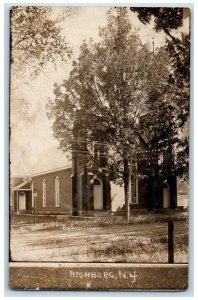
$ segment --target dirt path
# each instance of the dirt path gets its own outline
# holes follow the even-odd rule
[[[68,262],[72,261],[76,262],[91,261],[91,251],[103,249],[108,246],[113,244],[115,246],[126,241],[136,241],[139,239],[149,240],[151,238],[162,239],[167,237],[167,223],[157,224],[128,225],[112,226],[104,226],[93,228],[82,228],[77,226],[72,228],[60,226],[57,228],[46,230],[40,230],[24,232],[18,232],[15,230],[11,230],[11,237],[10,241],[11,255],[13,261],[45,261]],[[175,222],[175,235],[185,233],[186,231],[186,226],[184,222]]]

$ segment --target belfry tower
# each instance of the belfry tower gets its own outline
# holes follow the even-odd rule
[[[82,138],[80,134],[81,130],[76,124],[73,128],[72,157],[72,216],[88,216],[101,215],[105,213],[111,212],[111,202],[110,187],[110,183],[108,175],[105,171],[106,159],[106,155],[104,146],[99,144],[100,143],[95,143],[93,154],[94,157],[91,157],[97,162],[97,166],[93,170],[89,170],[87,166],[87,162],[89,159],[90,155],[87,148],[87,142]]]

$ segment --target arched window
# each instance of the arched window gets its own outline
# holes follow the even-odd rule
[[[43,182],[43,188],[42,186],[43,190],[43,207],[46,207],[46,181],[44,177]]]
[[[93,189],[94,199],[94,209],[97,210],[102,210],[103,208],[103,186],[102,182],[99,178],[95,178],[94,181]]]
[[[167,180],[163,182],[163,208],[170,208],[170,186],[167,181]]]
[[[58,175],[55,179],[55,206],[60,206],[60,198],[59,183],[59,178]]]
[[[132,164],[132,174],[135,174],[136,175],[135,178],[132,178],[131,183],[131,204],[138,204],[138,181],[137,172],[138,168],[137,167],[137,163],[133,163],[135,164]]]
[[[34,180],[31,185],[32,195],[32,207],[34,207]]]

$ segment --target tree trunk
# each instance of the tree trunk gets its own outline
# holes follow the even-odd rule
[[[128,167],[128,160],[126,159],[123,160],[124,168],[124,179],[123,177],[124,185],[125,201],[125,207],[126,205],[127,197],[128,193],[127,195],[128,187],[128,172],[129,174],[128,170],[129,172]]]
[[[125,203],[125,207],[127,203],[128,193],[128,180],[126,181],[125,179],[124,184],[124,189]]]

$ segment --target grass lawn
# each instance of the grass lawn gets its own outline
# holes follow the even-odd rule
[[[170,219],[174,220],[175,229],[174,233],[175,263],[188,263],[188,231],[187,212],[170,213],[152,213],[132,214],[130,224],[127,224],[124,217],[117,216],[90,218],[82,218],[62,217],[58,219],[55,217],[37,217],[37,225],[22,223],[19,218],[17,224],[11,226],[10,244],[11,252],[11,257],[13,261],[29,261],[82,262],[116,262],[167,263],[168,256],[167,239],[167,226]]]
[[[74,217],[66,215],[59,216],[55,215],[48,216],[44,215],[36,215],[36,224],[46,224],[51,227],[55,227],[59,224],[63,224],[71,226],[79,225],[84,226],[105,226],[120,225],[127,224],[125,216],[116,216],[116,215],[97,217]],[[131,213],[130,220],[129,224],[149,224],[156,223],[167,222],[171,220],[175,221],[184,220],[188,220],[188,211],[170,210],[165,211],[141,211],[143,212],[137,211],[132,211]],[[13,215],[10,219],[10,225],[17,225],[22,226],[25,224],[27,225],[34,224],[34,215]]]

